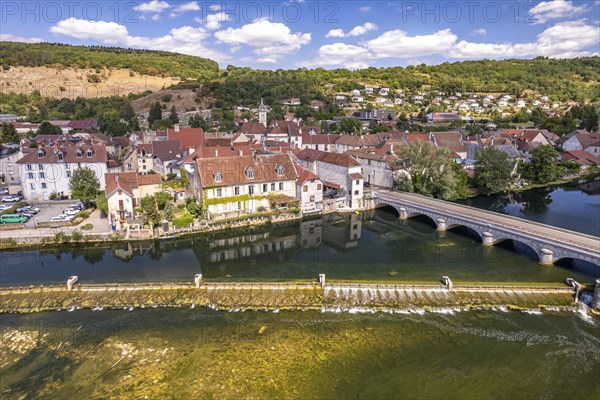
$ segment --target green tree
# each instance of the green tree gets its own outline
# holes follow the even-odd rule
[[[148,120],[148,124],[151,128],[153,126],[154,122],[162,119],[162,110],[161,106],[159,102],[156,102],[150,106]]]
[[[339,132],[346,133],[350,133],[361,134],[362,132],[362,125],[359,119],[355,118],[342,118],[339,123]]]
[[[173,200],[173,196],[166,192],[159,192],[155,194],[156,205],[157,204],[159,210],[164,210],[167,203]]]
[[[114,137],[119,136],[123,136],[127,135],[130,131],[130,125],[121,121],[121,118],[118,111],[114,109],[111,109],[104,112],[99,120],[99,125],[100,131]]]
[[[166,203],[164,210],[164,216],[165,220],[170,221],[172,221],[174,214],[174,212],[173,203],[169,201],[169,202]]]
[[[511,180],[512,166],[507,154],[491,146],[476,154],[476,162],[474,172],[474,180],[480,194],[487,194],[496,193],[507,189]]]
[[[189,189],[189,181],[188,174],[185,168],[184,167],[180,167],[180,170],[181,182],[183,186],[186,190]]]
[[[400,159],[397,163],[410,173],[410,184],[404,182],[403,185],[410,188],[416,193],[432,197],[448,200],[456,198],[457,194],[457,179],[452,166],[454,162],[449,153],[448,149],[435,147],[432,142],[424,142],[417,140],[407,146],[402,146],[397,153]]]
[[[174,104],[172,107],[168,118],[168,119],[172,122],[170,123],[174,125],[179,123],[179,118]]]
[[[558,177],[560,168],[557,163],[558,152],[551,145],[545,145],[537,147],[531,151],[531,159],[525,168],[525,176],[535,182],[540,183],[547,183],[556,180]]]
[[[141,202],[141,208],[142,220],[144,225],[148,224],[152,227],[158,226],[161,221],[160,215],[157,209],[156,204],[154,197],[150,196],[151,195],[146,195]]]
[[[9,144],[10,143],[19,143],[19,137],[17,132],[16,129],[12,123],[3,123],[0,129],[0,142]]]
[[[60,127],[53,125],[47,121],[43,121],[38,128],[37,132],[37,135],[58,135],[62,134],[62,130]]]
[[[69,182],[69,188],[71,192],[71,196],[76,199],[78,199],[85,203],[87,203],[96,198],[100,189],[100,183],[94,171],[90,168],[86,167],[82,167],[75,170]]]

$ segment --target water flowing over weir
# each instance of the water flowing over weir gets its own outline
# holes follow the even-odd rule
[[[276,310],[283,309],[294,310],[349,311],[357,309],[376,311],[420,311],[444,312],[444,310],[508,308],[538,310],[542,308],[574,309],[574,287],[522,286],[468,286],[380,284],[323,283],[202,283],[197,286],[185,283],[160,285],[77,285],[70,290],[64,287],[33,287],[11,288],[0,291],[0,312],[13,313],[85,308],[143,308],[147,306],[184,307],[208,306],[215,309],[230,310],[259,309]]]

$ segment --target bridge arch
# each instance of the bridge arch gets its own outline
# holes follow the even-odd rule
[[[447,231],[454,231],[454,232],[470,238],[473,238],[477,240],[481,243],[483,243],[483,233],[465,223],[450,223],[446,228]]]
[[[509,248],[518,254],[522,254],[527,256],[539,262],[542,258],[540,252],[541,251],[531,244],[519,239],[507,237],[495,239],[492,244],[497,247],[504,248],[511,247]]]

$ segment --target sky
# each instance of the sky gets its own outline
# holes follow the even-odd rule
[[[527,1],[500,0],[496,1],[311,1],[307,0],[222,2],[157,0],[132,2],[128,1],[17,1],[3,0],[0,4],[0,41],[57,42],[78,45],[98,45],[165,50],[214,59],[223,67],[231,65],[265,69],[328,68],[360,68],[416,65],[424,63],[429,65],[465,60],[544,57],[567,58],[600,54],[600,1],[571,1],[567,0]]]

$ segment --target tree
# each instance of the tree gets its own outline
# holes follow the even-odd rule
[[[171,109],[171,111],[168,118],[171,122],[174,125],[179,123],[179,118],[174,104]]]
[[[97,196],[100,189],[100,183],[94,171],[90,168],[86,167],[82,167],[75,170],[70,180],[69,185],[72,197],[80,200],[85,203],[88,203]]]
[[[342,118],[340,122],[339,123],[339,132],[348,133],[352,133],[361,134],[362,132],[362,125],[359,119],[355,118]]]
[[[547,183],[557,179],[559,172],[559,168],[557,161],[558,152],[551,145],[545,145],[537,147],[531,151],[531,159],[525,168],[525,176],[535,182],[540,183]]]
[[[162,111],[161,106],[159,102],[156,102],[150,106],[148,120],[148,124],[151,128],[152,127],[154,123],[154,121],[161,120],[162,118]]]
[[[59,127],[51,124],[47,121],[43,121],[38,128],[37,132],[37,135],[58,135],[62,134],[62,129]]]
[[[0,129],[0,142],[8,144],[11,143],[19,143],[19,137],[15,127],[12,123],[3,123]]]
[[[173,203],[169,201],[169,202],[166,203],[164,210],[164,216],[165,220],[170,221],[172,221],[174,214]]]
[[[141,206],[142,220],[144,225],[147,224],[153,227],[157,226],[161,223],[160,215],[157,209],[156,204],[154,197],[150,196],[151,195],[146,195],[143,199],[142,197]]]
[[[480,194],[490,194],[502,191],[507,189],[511,180],[512,168],[511,163],[506,153],[492,147],[489,147],[476,154],[476,162],[474,172],[474,180]]]
[[[185,168],[184,167],[180,167],[180,171],[181,181],[182,185],[186,190],[189,189],[189,181],[188,174]]]
[[[400,182],[404,187],[409,188],[416,193],[447,200],[456,198],[457,194],[457,179],[452,166],[454,162],[450,156],[448,149],[444,148],[437,148],[430,142],[424,142],[417,140],[407,146],[402,146],[397,153],[400,159],[397,163],[409,172],[410,178],[410,183],[406,182]]]
[[[99,120],[99,127],[102,133],[106,133],[111,136],[123,136],[127,135],[130,131],[130,126],[122,121],[118,111],[114,109],[111,109],[104,112]]]
[[[164,210],[167,203],[173,200],[173,196],[166,192],[159,192],[155,194],[156,203],[158,207],[159,210]]]

